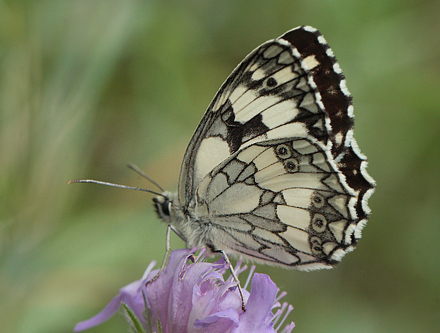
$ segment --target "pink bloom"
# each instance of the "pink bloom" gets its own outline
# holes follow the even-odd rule
[[[118,310],[121,303],[125,303],[136,316],[146,332],[200,332],[275,332],[280,329],[288,314],[292,311],[293,307],[285,303],[281,305],[278,300],[286,294],[282,293],[277,297],[278,290],[275,284],[268,275],[255,273],[252,278],[250,292],[246,291],[247,281],[244,287],[243,292],[246,304],[246,312],[241,309],[241,299],[235,282],[231,276],[225,281],[223,276],[228,270],[228,265],[221,259],[215,263],[202,262],[203,253],[197,258],[193,257],[195,250],[182,249],[171,252],[167,266],[155,282],[145,284],[157,274],[158,270],[152,270],[154,262],[149,265],[142,279],[134,282],[122,288],[119,294],[99,313],[93,317],[76,325],[75,332],[82,331],[100,324],[114,315]],[[238,275],[247,269],[240,261],[235,269]],[[294,329],[294,324],[290,323],[281,332],[290,332]],[[254,267],[252,267],[248,280],[252,275]]]

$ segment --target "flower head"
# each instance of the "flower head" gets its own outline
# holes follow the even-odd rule
[[[228,269],[228,265],[221,259],[215,263],[203,262],[203,253],[196,258],[194,254],[195,250],[182,249],[173,251],[170,255],[168,265],[155,281],[145,284],[158,274],[158,270],[153,270],[154,262],[149,265],[141,280],[136,281],[122,288],[119,293],[100,313],[86,321],[77,324],[75,328],[76,333],[95,326],[105,321],[115,314],[122,303],[126,304],[146,332],[276,332],[282,325],[288,314],[294,308],[286,303],[281,305],[278,300],[286,294],[282,293],[277,297],[278,290],[275,284],[268,275],[256,273],[252,275],[255,267],[253,266],[243,290],[246,306],[246,312],[241,309],[241,299],[236,283],[232,277],[225,280],[224,275]],[[235,268],[237,275],[247,269],[240,261]],[[281,331],[290,333],[293,328],[294,324],[290,323]],[[251,288],[250,293],[245,289],[251,277]]]

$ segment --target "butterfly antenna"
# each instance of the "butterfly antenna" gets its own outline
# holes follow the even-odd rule
[[[126,166],[131,169],[144,178],[149,181],[163,192],[164,192],[164,189],[156,182],[148,176],[139,168],[135,165],[131,163],[130,163]]]
[[[150,193],[167,198],[166,196],[160,193],[146,189],[135,187],[123,185],[112,183],[101,181],[86,179],[79,179],[75,180],[72,180],[68,182],[68,184],[75,183],[91,183],[109,186],[117,187],[127,189],[142,191]]]

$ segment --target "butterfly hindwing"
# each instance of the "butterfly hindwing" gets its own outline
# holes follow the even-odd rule
[[[351,246],[350,233],[353,228],[349,227],[355,223],[355,213],[350,207],[350,202],[355,196],[354,192],[344,184],[343,176],[338,172],[330,154],[319,141],[303,138],[287,138],[256,143],[239,150],[207,175],[196,190],[196,195],[190,206],[202,224],[209,220],[210,228],[206,235],[206,242],[216,249],[227,249],[275,264],[306,269],[321,268],[335,263]]]

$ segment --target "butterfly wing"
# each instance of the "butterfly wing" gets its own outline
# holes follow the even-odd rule
[[[306,269],[324,268],[332,265],[341,259],[344,254],[352,249],[352,241],[358,220],[354,208],[357,197],[356,193],[348,187],[343,176],[338,170],[329,151],[319,141],[309,138],[289,138],[259,142],[238,151],[208,174],[199,185],[196,194],[189,207],[200,224],[207,226],[204,241],[210,247],[244,255],[268,263]]]
[[[320,32],[312,27],[304,26],[285,33],[279,38],[286,40],[297,49],[309,70],[310,75],[317,91],[319,104],[326,112],[326,119],[330,124],[329,138],[332,144],[331,151],[338,168],[344,175],[347,183],[358,195],[359,199],[356,203],[356,212],[361,222],[357,230],[357,237],[360,238],[360,231],[367,221],[370,211],[367,202],[375,187],[375,181],[366,171],[367,164],[366,156],[362,154],[353,135],[354,115],[351,95],[347,88],[345,78],[333,52]]]
[[[352,136],[353,118],[351,98],[346,87],[344,78],[330,48],[317,30],[310,27],[302,27],[292,30],[277,39],[266,42],[248,55],[236,68],[222,86],[211,103],[191,140],[184,157],[180,178],[178,196],[180,204],[184,207],[194,208],[196,204],[196,191],[201,201],[206,194],[202,189],[214,180],[212,172],[226,161],[232,161],[238,152],[248,152],[259,147],[283,140],[287,142],[303,138],[325,156],[325,161],[331,165],[331,173],[335,174],[346,194],[356,199],[344,201],[352,212],[344,227],[343,235],[337,246],[345,251],[356,243],[369,212],[366,202],[374,187],[374,182],[366,172],[366,158],[360,152]],[[247,201],[223,199],[215,216],[225,215],[232,216],[231,206],[240,214]],[[340,251],[332,250],[325,255],[315,256],[307,251],[300,252],[311,256],[308,261],[302,257],[301,262],[317,262],[322,266],[323,259],[332,262]],[[228,193],[239,192],[242,182],[236,184],[228,183]],[[247,185],[247,190],[253,188],[256,194],[248,197],[260,198],[258,186]],[[223,221],[235,226],[240,221],[231,219]],[[287,172],[282,179],[298,179]],[[256,256],[258,252],[254,245],[249,251]],[[298,253],[293,240],[294,249],[282,253]],[[296,262],[277,258],[279,263]],[[212,211],[201,216],[211,216]],[[278,223],[287,224],[278,218]],[[314,180],[308,188],[313,188]],[[269,254],[263,260],[269,260]],[[308,239],[309,248],[312,241]]]
[[[258,141],[283,137],[312,135],[326,144],[330,131],[328,117],[324,110],[314,83],[300,54],[286,39],[280,38],[263,44],[248,55],[237,67],[222,86],[211,103],[192,138],[185,154],[179,182],[179,198],[184,206],[193,198],[195,189],[203,178],[217,165],[239,149]]]

